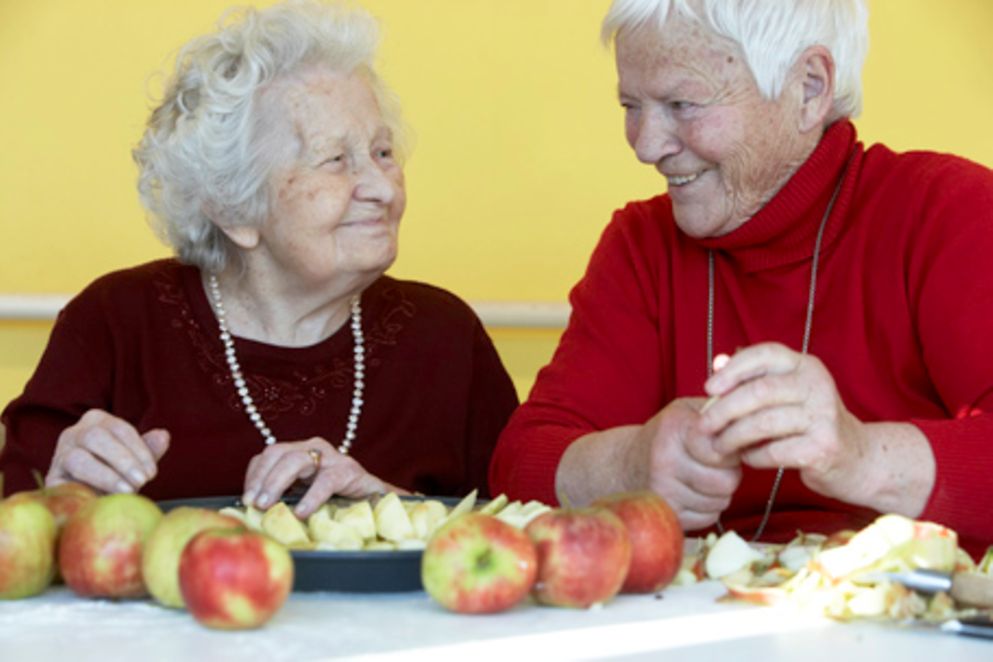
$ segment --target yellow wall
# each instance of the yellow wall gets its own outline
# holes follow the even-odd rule
[[[417,140],[407,169],[410,201],[395,275],[436,282],[471,300],[563,301],[571,284],[580,276],[589,253],[611,210],[630,199],[656,194],[662,186],[657,174],[635,162],[623,140],[611,57],[598,45],[598,24],[610,0],[364,0],[385,27],[380,71],[398,92]],[[128,152],[139,137],[148,109],[145,91],[148,74],[169,66],[172,52],[188,38],[209,28],[229,0],[1,0],[0,9],[0,245],[0,293],[71,293],[103,272],[167,254],[145,227],[134,191],[135,172]],[[923,148],[955,152],[993,166],[993,48],[986,45],[993,20],[993,3],[988,0],[870,0],[872,44],[865,74],[865,112],[858,125],[866,142],[883,141],[898,149]],[[18,393],[43,347],[47,324],[0,323],[0,404]],[[522,390],[554,347],[557,331],[508,330],[497,333],[497,343]]]

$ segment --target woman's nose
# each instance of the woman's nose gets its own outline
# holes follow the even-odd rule
[[[356,167],[356,196],[361,200],[375,202],[386,205],[392,202],[396,194],[396,183],[380,165],[371,159],[367,159]]]
[[[656,165],[664,158],[679,151],[680,143],[671,125],[661,112],[642,112],[633,137],[632,144],[637,157],[641,162],[652,165]]]

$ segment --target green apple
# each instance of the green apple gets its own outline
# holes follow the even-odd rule
[[[167,607],[182,608],[184,604],[180,593],[178,575],[179,559],[184,547],[197,533],[210,528],[243,528],[244,523],[234,518],[209,509],[183,506],[176,508],[166,513],[153,530],[145,543],[142,553],[142,575],[148,591],[158,602]]]
[[[285,602],[292,587],[294,571],[293,559],[285,547],[264,534],[252,531],[228,529],[208,529],[196,535],[186,546],[181,554],[179,568],[179,581],[181,593],[188,610],[198,622],[210,628],[225,629],[242,629],[257,628],[269,620]]]
[[[143,496],[125,493],[102,496],[89,502],[70,519],[63,530],[59,546],[59,565],[65,582],[78,596],[126,598],[144,596],[146,592],[141,570],[143,545],[162,517],[162,512],[154,502]]]
[[[15,599],[38,594],[45,590],[53,579],[57,529],[54,517],[45,506],[31,499],[11,499],[0,501],[0,599]]]
[[[422,584],[429,595],[446,609],[461,613],[494,613],[510,608],[526,597],[531,589],[537,569],[537,558],[534,546],[523,531],[491,515],[474,512],[463,514],[446,522],[431,537],[423,553],[421,569]]]

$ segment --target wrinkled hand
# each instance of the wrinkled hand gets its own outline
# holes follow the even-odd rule
[[[262,509],[270,507],[297,481],[312,481],[306,492],[294,509],[298,517],[305,518],[317,509],[333,495],[338,495],[355,498],[364,498],[377,493],[396,492],[400,494],[410,494],[405,490],[390,484],[369,473],[352,457],[340,453],[327,441],[318,436],[304,441],[279,443],[270,446],[250,460],[246,474],[243,503]],[[314,451],[320,455],[320,463],[315,463],[310,451]]]
[[[741,467],[736,452],[724,452],[718,449],[712,436],[699,427],[701,399],[680,399],[672,402],[641,428],[641,442],[649,448],[649,488],[663,497],[676,513],[684,530],[696,530],[715,523],[723,510],[727,508],[741,480]]]
[[[758,468],[786,467],[799,470],[801,478],[808,487],[824,495],[851,502],[860,487],[860,466],[866,453],[865,426],[846,409],[829,372],[818,358],[798,353],[778,343],[763,343],[739,350],[724,367],[709,378],[705,385],[706,393],[720,396],[701,416],[701,429],[714,436],[717,453],[740,454],[743,463]]]
[[[105,493],[135,492],[157,475],[157,463],[169,448],[169,432],[160,428],[140,434],[130,423],[103,410],[93,409],[85,413],[76,424],[66,429],[60,434],[45,482],[49,486],[72,481],[83,483]]]

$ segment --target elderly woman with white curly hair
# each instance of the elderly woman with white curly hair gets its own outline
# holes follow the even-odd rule
[[[500,439],[491,468],[491,488],[518,498],[555,499],[558,494],[579,505],[612,490],[652,489],[666,498],[688,532],[730,527],[747,537],[784,540],[801,530],[829,532],[862,526],[883,511],[938,521],[957,530],[963,546],[976,553],[993,541],[988,514],[993,504],[993,176],[988,168],[948,155],[922,152],[896,153],[881,145],[863,146],[850,120],[861,109],[860,72],[867,45],[867,14],[863,0],[615,0],[603,24],[604,40],[615,45],[619,100],[624,109],[626,138],[640,161],[657,169],[669,185],[667,194],[620,209],[604,232],[584,277],[571,293],[572,317],[557,352]]]
[[[310,484],[296,511],[305,516],[332,494],[359,497],[392,489],[452,496],[486,488],[486,467],[498,434],[517,402],[514,388],[479,320],[465,303],[443,289],[383,276],[396,257],[398,227],[405,205],[398,111],[373,68],[378,26],[365,12],[297,1],[241,14],[181,49],[175,73],[135,152],[141,198],[177,257],[102,276],[68,304],[56,321],[48,348],[25,390],[3,413],[9,439],[0,462],[8,492],[33,486],[32,473],[44,473],[48,484],[77,480],[105,492],[139,491],[154,498],[239,494],[260,508],[270,505],[296,483]]]

